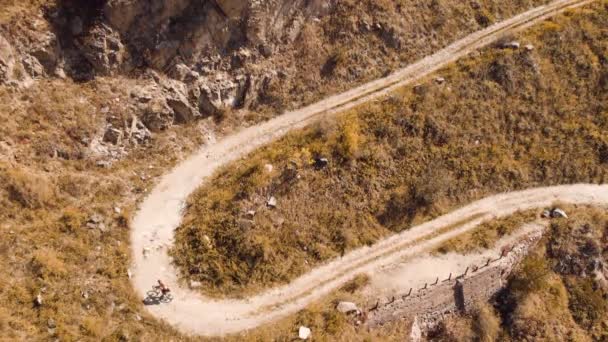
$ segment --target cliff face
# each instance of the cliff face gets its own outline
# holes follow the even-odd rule
[[[229,125],[256,122],[315,101],[324,96],[348,89],[358,83],[377,78],[433,52],[468,33],[548,0],[530,0],[523,4],[507,4],[498,0],[475,4],[454,0],[446,0],[421,4],[416,0],[393,1],[315,0],[60,0],[27,0],[31,11],[16,20],[8,20],[0,16],[0,85],[25,89],[40,80],[48,80],[58,85],[73,81],[93,85],[112,84],[117,96],[99,100],[105,103],[123,96],[122,113],[108,112],[106,117],[113,125],[107,133],[105,127],[100,127],[99,141],[106,135],[111,145],[118,141],[117,136],[130,136],[132,130],[119,128],[112,116],[129,117],[120,127],[142,127],[143,137],[173,126],[211,116],[230,119]]]
[[[74,68],[72,76],[78,79],[90,79],[96,74],[106,75],[118,71],[129,71],[136,68],[149,67],[159,71],[183,73],[186,68],[198,73],[216,69],[230,70],[243,64],[239,57],[250,58],[262,55],[268,57],[278,46],[293,43],[306,21],[327,12],[331,6],[329,0],[270,0],[258,1],[206,0],[202,1],[186,0],[169,1],[165,0],[109,0],[80,5],[78,1],[68,1],[56,9],[51,15],[55,28],[61,32],[62,44],[82,59],[75,58],[75,64],[84,64]],[[244,47],[248,49],[244,56],[236,56],[220,64],[221,59]]]
[[[204,57],[210,57],[214,54],[223,54],[245,46],[268,51],[278,44],[287,41],[293,41],[298,34],[305,20],[330,8],[327,0],[298,1],[284,0],[249,1],[219,0],[198,1],[186,0],[170,1],[110,0],[104,7],[103,12],[108,24],[129,42],[129,46],[136,52],[145,52],[145,62],[159,69],[165,68],[177,58],[187,64],[192,64]]]

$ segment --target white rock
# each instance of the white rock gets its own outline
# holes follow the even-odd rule
[[[339,312],[347,314],[353,312],[357,312],[358,310],[358,308],[356,304],[352,302],[340,302],[337,306],[336,308]]]
[[[277,204],[277,200],[273,195],[267,202],[267,206],[272,208],[276,208]]]
[[[303,326],[300,326],[299,331],[299,338],[302,340],[306,340],[310,337],[311,333],[311,329],[307,327]]]
[[[264,167],[266,172],[269,173],[271,173],[272,172],[274,168],[273,165],[269,164],[266,164]]]
[[[198,281],[191,280],[190,283],[190,288],[194,289],[202,287],[202,283]]]
[[[35,299],[35,303],[37,306],[41,306],[43,303],[43,301],[41,293],[38,293]]]
[[[516,41],[510,41],[512,42],[505,43],[503,46],[503,48],[515,49],[519,49],[520,47],[520,43]]]
[[[435,77],[435,82],[439,84],[442,84],[446,82],[444,81],[446,81],[444,77],[437,77],[436,79]]]
[[[552,211],[552,217],[555,218],[568,218],[568,216],[564,210],[557,208]]]
[[[203,238],[206,244],[209,245],[211,244],[211,242],[210,238],[206,235],[204,235]]]
[[[535,47],[533,47],[535,46],[531,44],[527,44],[526,46],[525,44],[525,49],[528,51],[533,51]]]

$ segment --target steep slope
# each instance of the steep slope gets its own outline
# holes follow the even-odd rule
[[[172,256],[186,278],[203,283],[208,294],[233,295],[258,291],[270,285],[284,283],[351,249],[371,244],[379,239],[449,210],[460,203],[488,194],[542,185],[583,182],[605,182],[607,171],[604,155],[606,103],[604,58],[607,50],[602,40],[605,31],[601,26],[606,14],[602,6],[597,4],[596,11],[543,23],[526,35],[496,45],[480,54],[459,61],[455,66],[439,72],[441,78],[424,80],[421,84],[392,94],[386,99],[357,108],[334,121],[327,121],[286,137],[221,170],[192,195],[186,207],[186,215],[176,234],[176,244]],[[229,154],[210,149],[208,167],[214,169],[222,160],[239,158],[239,151],[250,151],[255,143],[264,142],[265,125],[260,130],[243,132],[243,140],[235,138],[223,142]],[[413,67],[414,72],[426,72],[432,64],[424,62]],[[292,121],[271,126],[283,128],[290,124],[300,125],[297,111]],[[182,197],[197,180],[188,177],[188,186],[179,189]],[[512,40],[521,45],[520,49],[505,48]],[[202,152],[199,163],[205,163],[206,154]],[[173,217],[170,224],[177,224],[179,217]]]
[[[216,74],[234,84],[239,75],[263,75],[267,69],[272,75],[272,86],[261,91],[259,99],[241,110],[230,113],[232,101],[220,101],[214,118],[200,119],[210,113],[200,107],[200,97],[189,91],[200,87],[180,77],[173,69],[161,70],[149,68],[148,62],[130,64],[132,60],[146,61],[146,55],[132,54],[131,41],[107,22],[101,1],[2,0],[0,6],[0,94],[0,201],[2,205],[0,211],[0,268],[9,276],[0,285],[0,339],[13,340],[193,340],[153,317],[142,307],[140,295],[133,290],[131,282],[130,221],[137,204],[149,191],[160,176],[199,147],[238,128],[280,113],[272,108],[292,107],[380,75],[398,66],[407,64],[485,25],[511,16],[539,3],[535,1],[480,1],[473,5],[459,1],[411,2],[345,2],[325,16],[309,19],[294,43],[280,42],[270,57],[260,58],[255,46],[250,47],[262,62],[240,64],[235,50],[228,50],[209,65],[223,65]],[[321,70],[330,55],[341,46],[354,46],[343,64],[338,63],[331,77],[321,77]],[[406,39],[400,50],[392,49],[381,28],[396,25],[404,30],[396,35]],[[348,29],[352,36],[339,34],[340,19],[351,15],[357,24]],[[215,85],[216,70],[200,71],[211,89],[225,89]],[[271,331],[264,339],[293,337],[293,330],[284,334]],[[317,58],[314,63],[301,63],[303,52]],[[438,10],[445,14],[442,21],[434,23],[433,14]],[[307,38],[320,38],[322,44],[307,45]],[[82,33],[73,21],[77,16],[82,20]],[[272,71],[277,64],[282,66],[275,76]],[[305,86],[298,85],[301,78],[306,76]],[[108,73],[102,68],[107,61],[110,67]],[[248,336],[259,337],[257,331]]]

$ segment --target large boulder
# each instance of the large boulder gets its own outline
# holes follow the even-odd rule
[[[175,120],[178,123],[188,123],[201,116],[197,108],[192,107],[188,98],[190,92],[189,91],[186,85],[180,82],[172,80],[163,80],[161,83],[167,104],[173,111]]]
[[[339,302],[336,308],[339,312],[346,314],[353,313],[355,313],[359,311],[359,309],[355,303],[351,302],[346,302],[342,301],[344,302]]]
[[[223,76],[218,76],[212,81],[203,78],[199,83],[199,97],[198,104],[201,111],[210,114],[214,114],[230,108],[237,108],[242,106],[250,83],[246,76],[238,76],[233,79]]]
[[[171,127],[175,119],[174,116],[174,112],[163,98],[155,98],[148,102],[145,107],[143,115],[141,120],[146,127],[153,132],[157,132],[165,130],[170,127]]]
[[[50,75],[55,74],[61,55],[61,50],[58,39],[54,33],[46,30],[44,33],[41,33],[36,36],[36,40],[30,44],[29,54],[37,59],[44,68],[46,73]]]

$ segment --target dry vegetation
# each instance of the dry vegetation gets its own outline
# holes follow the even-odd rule
[[[273,283],[285,281],[319,263],[352,248],[369,243],[467,200],[489,193],[532,184],[603,180],[608,153],[606,98],[607,93],[605,8],[596,4],[593,11],[550,23],[525,36],[538,47],[533,53],[490,50],[445,72],[450,80],[446,86],[427,84],[414,92],[407,90],[393,99],[370,106],[292,136],[253,156],[248,162],[217,178],[217,191],[201,190],[190,211],[213,208],[212,216],[188,219],[201,230],[181,229],[182,254],[198,276],[211,275],[205,282],[216,293],[229,293],[235,289],[253,291]],[[0,267],[6,275],[0,285],[0,340],[121,341],[192,340],[146,314],[126,275],[130,260],[128,221],[137,202],[157,177],[203,141],[198,127],[177,127],[156,136],[150,144],[134,147],[126,158],[107,169],[96,166],[96,159],[88,155],[87,143],[109,121],[118,124],[131,115],[124,100],[133,81],[117,77],[79,84],[64,80],[38,80],[26,92],[0,86]],[[360,37],[361,48],[384,54],[376,66],[363,64],[364,79],[372,78],[397,65],[420,57],[459,36],[543,1],[480,1],[483,10],[471,12],[461,1],[403,2],[400,10],[411,14],[409,21],[425,23],[409,34],[405,56],[396,62],[378,47],[381,39],[373,32]],[[361,279],[288,319],[232,340],[290,340],[301,323],[314,328],[316,340],[403,340],[408,333],[404,323],[369,332],[360,331],[335,312],[333,304],[338,299],[355,300]],[[331,56],[335,85],[316,88],[316,84],[287,87],[291,96],[300,96],[306,102],[323,93],[346,86],[348,64],[368,60],[337,48],[343,44],[338,31],[330,34],[332,45],[322,48],[321,57]],[[22,21],[49,1],[0,0],[0,25]],[[371,10],[379,18],[397,9],[398,2],[344,1],[337,18],[356,10],[359,17]],[[572,290],[573,307],[588,307],[587,285]],[[594,326],[599,311],[577,310],[575,321]],[[216,247],[211,251],[197,251],[195,243],[208,233]],[[318,170],[310,163],[315,156],[330,157],[330,167]],[[262,208],[269,193],[280,199],[278,211]],[[102,216],[106,229],[87,227],[93,214]],[[254,224],[242,219],[245,211],[256,208]],[[264,173],[264,163],[275,165],[273,173]],[[324,21],[325,30],[344,24]],[[479,329],[495,326],[488,317]],[[421,38],[431,31],[433,44]],[[39,293],[43,300],[41,307],[33,302]],[[373,45],[363,45],[365,39],[378,39]],[[297,80],[309,71],[301,69]],[[100,111],[108,106],[108,116]]]
[[[505,218],[498,219],[483,223],[471,231],[448,240],[444,242],[437,248],[435,252],[440,254],[444,254],[452,252],[462,254],[474,253],[494,247],[497,241],[506,236],[510,235],[527,223],[533,222],[538,216],[535,210],[520,212]]]
[[[3,123],[0,129],[0,210],[0,267],[6,275],[0,287],[0,340],[101,340],[122,340],[135,338],[168,340],[179,336],[171,328],[159,323],[143,312],[140,299],[134,294],[127,275],[130,256],[128,221],[137,198],[145,193],[150,179],[161,174],[181,157],[178,148],[187,153],[202,142],[195,127],[181,129],[165,134],[158,134],[150,144],[134,147],[127,158],[108,168],[97,167],[97,160],[86,147],[88,141],[98,136],[106,121],[119,120],[129,115],[119,102],[127,95],[123,86],[129,82],[114,80],[101,80],[87,84],[76,84],[63,80],[40,81],[23,92],[8,88],[0,88],[0,118]],[[104,229],[87,227],[88,222],[95,214],[103,218]],[[171,134],[181,134],[185,137],[177,143]],[[39,293],[43,304],[39,306],[33,302]],[[107,117],[99,111],[106,106],[111,114]]]
[[[334,11],[331,15],[321,18],[319,23],[307,23],[294,44],[281,47],[277,56],[268,60],[268,69],[284,70],[287,76],[273,79],[263,97],[252,109],[247,118],[251,121],[257,121],[277,114],[284,110],[310,103],[327,95],[348,89],[354,85],[377,78],[417,60],[470,33],[512,16],[523,11],[549,2],[548,0],[522,0],[512,1],[488,0],[471,2],[458,0],[438,0],[430,1],[408,0],[344,0],[336,2]]]
[[[173,254],[185,277],[204,282],[206,293],[217,295],[243,295],[289,280],[313,267],[350,249],[371,243],[459,205],[489,194],[534,186],[580,182],[604,183],[608,174],[605,152],[608,140],[607,76],[606,3],[541,24],[516,40],[535,46],[533,51],[490,48],[439,73],[447,79],[444,84],[428,81],[412,89],[406,89],[387,98],[289,136],[224,169],[211,181],[192,196],[183,225],[177,230],[177,241]],[[328,157],[329,167],[315,167],[316,157]],[[272,209],[264,205],[271,195],[278,199],[278,208]],[[264,164],[273,164],[273,171],[267,172]],[[246,213],[251,210],[257,211],[252,220]]]
[[[26,17],[31,14],[39,11],[42,7],[54,2],[54,0],[0,0],[0,25],[10,22],[18,18],[22,18]]]

